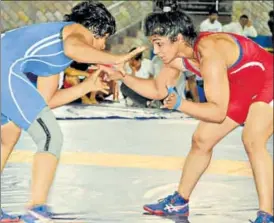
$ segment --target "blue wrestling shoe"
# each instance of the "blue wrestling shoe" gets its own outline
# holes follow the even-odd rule
[[[5,213],[4,213],[2,209],[0,209],[0,223],[8,223],[19,222],[20,220],[18,216],[13,215],[9,215]]]
[[[50,211],[48,206],[44,205],[39,205],[41,206],[36,206],[31,209],[28,210],[26,215],[21,216],[20,220],[25,223],[35,223],[40,222],[53,223],[52,217],[52,213]]]
[[[184,216],[189,216],[189,205],[188,201],[181,197],[178,192],[176,192],[172,195],[169,195],[169,196],[163,199],[159,200],[159,202],[155,204],[152,204],[146,205],[143,207],[145,211],[149,212],[151,214],[163,216],[177,215]]]
[[[274,217],[271,215],[265,212],[261,211],[259,211],[257,215],[257,218],[254,222],[250,221],[253,223],[273,223],[274,221]]]

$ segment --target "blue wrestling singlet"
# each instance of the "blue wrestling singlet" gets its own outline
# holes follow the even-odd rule
[[[38,76],[50,76],[59,73],[67,68],[73,61],[64,54],[62,35],[62,31],[65,26],[73,23],[69,22],[53,22],[51,23],[45,23],[26,26],[9,31],[1,35],[1,126],[5,124],[9,121],[12,121],[22,129],[27,130],[30,125],[36,118],[43,108],[47,106],[43,98],[24,73],[30,72]]]

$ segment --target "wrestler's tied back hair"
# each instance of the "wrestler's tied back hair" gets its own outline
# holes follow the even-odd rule
[[[116,31],[116,23],[114,18],[104,5],[102,3],[91,1],[85,1],[80,3],[73,7],[70,14],[66,14],[64,18],[65,21],[72,21],[78,23],[82,25],[88,29],[93,32],[93,34],[97,37],[102,37],[106,35],[106,34],[113,35]]]
[[[193,46],[194,43],[198,35],[192,20],[190,16],[180,10],[175,10],[177,11],[161,12],[155,12],[148,15],[145,20],[144,25],[144,31],[146,36],[152,36],[154,35],[165,36],[169,37],[171,41],[176,41],[176,38],[178,34],[182,34],[186,42],[192,46]]]

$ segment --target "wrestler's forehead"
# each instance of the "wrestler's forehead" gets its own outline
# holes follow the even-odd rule
[[[151,42],[160,41],[164,41],[168,40],[168,37],[157,35],[152,35],[154,36],[150,36],[149,38]]]

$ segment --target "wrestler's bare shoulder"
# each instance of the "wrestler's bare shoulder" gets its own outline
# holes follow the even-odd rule
[[[65,39],[72,34],[80,34],[84,35],[89,33],[89,31],[83,26],[79,24],[75,23],[74,24],[70,24],[64,27],[63,32],[63,39]]]
[[[235,46],[235,50],[237,45],[235,41],[232,36],[226,33],[215,33],[213,34],[212,34],[202,38],[199,42],[198,45],[198,50],[204,50],[209,48],[213,50],[218,50],[222,51],[224,49],[231,49],[228,51],[231,51]]]
[[[198,44],[197,49],[200,55],[203,56],[207,56],[211,57],[213,54],[221,56],[226,62],[227,66],[234,64],[234,62],[238,59],[240,52],[240,50],[235,40],[231,35],[224,33],[215,33],[217,34],[212,34],[201,39]]]

